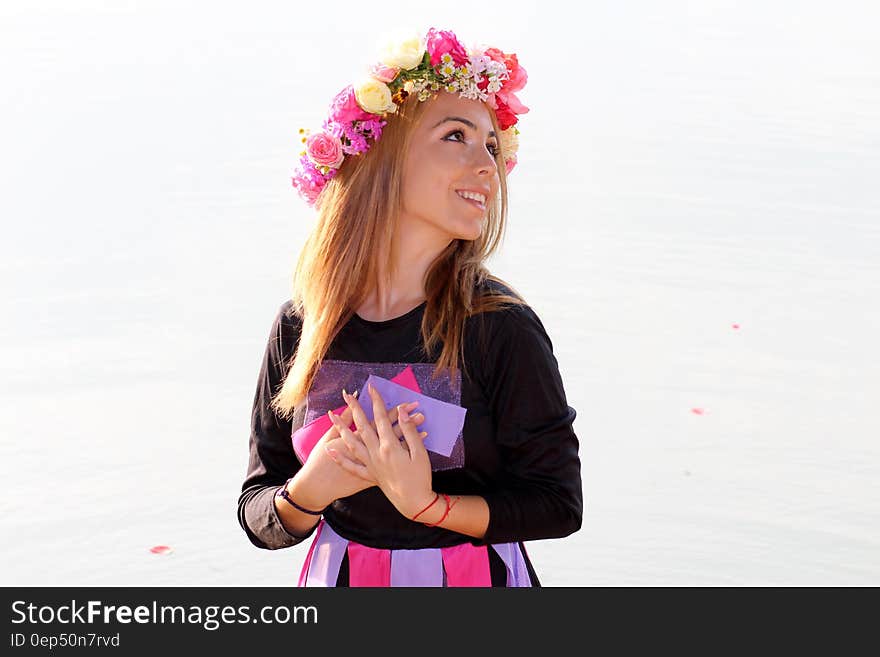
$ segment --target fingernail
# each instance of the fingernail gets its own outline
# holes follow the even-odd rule
[[[343,400],[344,398],[347,402],[348,393],[347,393],[345,388],[343,386],[342,391]]]
[[[353,398],[357,398],[359,393],[359,391],[357,390],[351,395]]]
[[[398,417],[401,422],[405,422],[409,421],[409,415],[404,405],[401,405],[398,410]]]
[[[374,394],[374,389],[371,383],[368,383],[368,391],[371,395]]]
[[[418,406],[419,402],[417,401],[413,401],[406,404],[407,410],[411,411],[412,410],[416,407]]]
[[[421,438],[425,438],[428,435],[426,431],[423,431],[419,434]]]
[[[328,415],[331,420],[331,421],[335,420],[336,416],[333,412],[332,410],[328,410]]]

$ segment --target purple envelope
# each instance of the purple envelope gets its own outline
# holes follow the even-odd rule
[[[419,431],[426,431],[428,435],[424,442],[426,449],[449,457],[457,439],[462,430],[467,409],[420,393],[381,377],[371,374],[362,387],[357,397],[368,419],[373,422],[372,402],[367,389],[368,384],[372,384],[373,388],[379,393],[386,405],[386,410],[401,404],[418,400],[418,405],[410,414],[421,412],[425,419],[419,427]]]

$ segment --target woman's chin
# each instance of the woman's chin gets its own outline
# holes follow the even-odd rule
[[[472,241],[478,239],[481,235],[484,222],[483,217],[476,220],[467,220],[462,222],[458,227],[456,238],[461,240]]]

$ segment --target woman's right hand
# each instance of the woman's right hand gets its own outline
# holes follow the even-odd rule
[[[291,482],[289,490],[292,498],[303,507],[316,510],[323,509],[337,499],[349,496],[376,485],[374,481],[346,471],[334,458],[334,453],[350,460],[358,461],[341,438],[337,427],[332,425],[311,450],[306,462]],[[338,417],[346,427],[352,424],[352,409],[347,405],[345,410]],[[389,422],[393,424],[397,419],[397,409],[395,405],[388,413]],[[411,416],[413,422],[418,425],[424,422],[424,415],[419,412]],[[393,425],[399,439],[403,437],[403,432],[399,426]],[[417,405],[413,404],[410,410]]]

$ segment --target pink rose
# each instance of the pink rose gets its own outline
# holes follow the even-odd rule
[[[504,82],[504,87],[511,92],[515,92],[521,90],[525,85],[528,79],[526,70],[521,66],[517,64],[513,70],[509,72],[510,78]],[[515,60],[515,54],[514,56],[514,62]]]
[[[496,48],[492,47],[490,48],[486,48],[483,52],[484,55],[487,56],[494,61],[502,63],[505,63],[505,56],[503,52]]]
[[[456,67],[461,66],[469,61],[469,57],[465,48],[458,40],[453,31],[442,31],[431,28],[427,31],[426,40],[426,49],[430,55],[430,62],[432,66],[437,66],[441,59],[441,56],[447,53],[451,55]]]
[[[376,79],[387,84],[393,81],[396,77],[400,69],[395,67],[389,67],[381,63],[377,63],[370,70],[370,75]]]
[[[496,95],[503,101],[510,111],[517,115],[527,113],[529,112],[529,108],[523,104],[513,92],[507,92],[503,87]]]
[[[517,158],[515,154],[509,158],[505,160],[506,174],[510,174],[517,162]]]
[[[317,166],[326,166],[334,169],[340,166],[344,158],[341,141],[336,137],[325,132],[318,132],[308,136],[306,143],[306,153],[310,160]]]
[[[341,124],[347,124],[353,121],[374,119],[374,116],[364,111],[357,103],[352,85],[348,85],[338,93],[331,103],[331,107],[329,115],[329,120]]]
[[[518,62],[516,54],[507,54],[496,48],[489,48],[483,53],[494,61],[503,63],[508,71],[509,79],[503,81],[501,89],[495,94],[505,107],[505,111],[517,115],[529,112],[529,108],[522,103],[514,93],[524,87],[527,81],[527,72]]]

